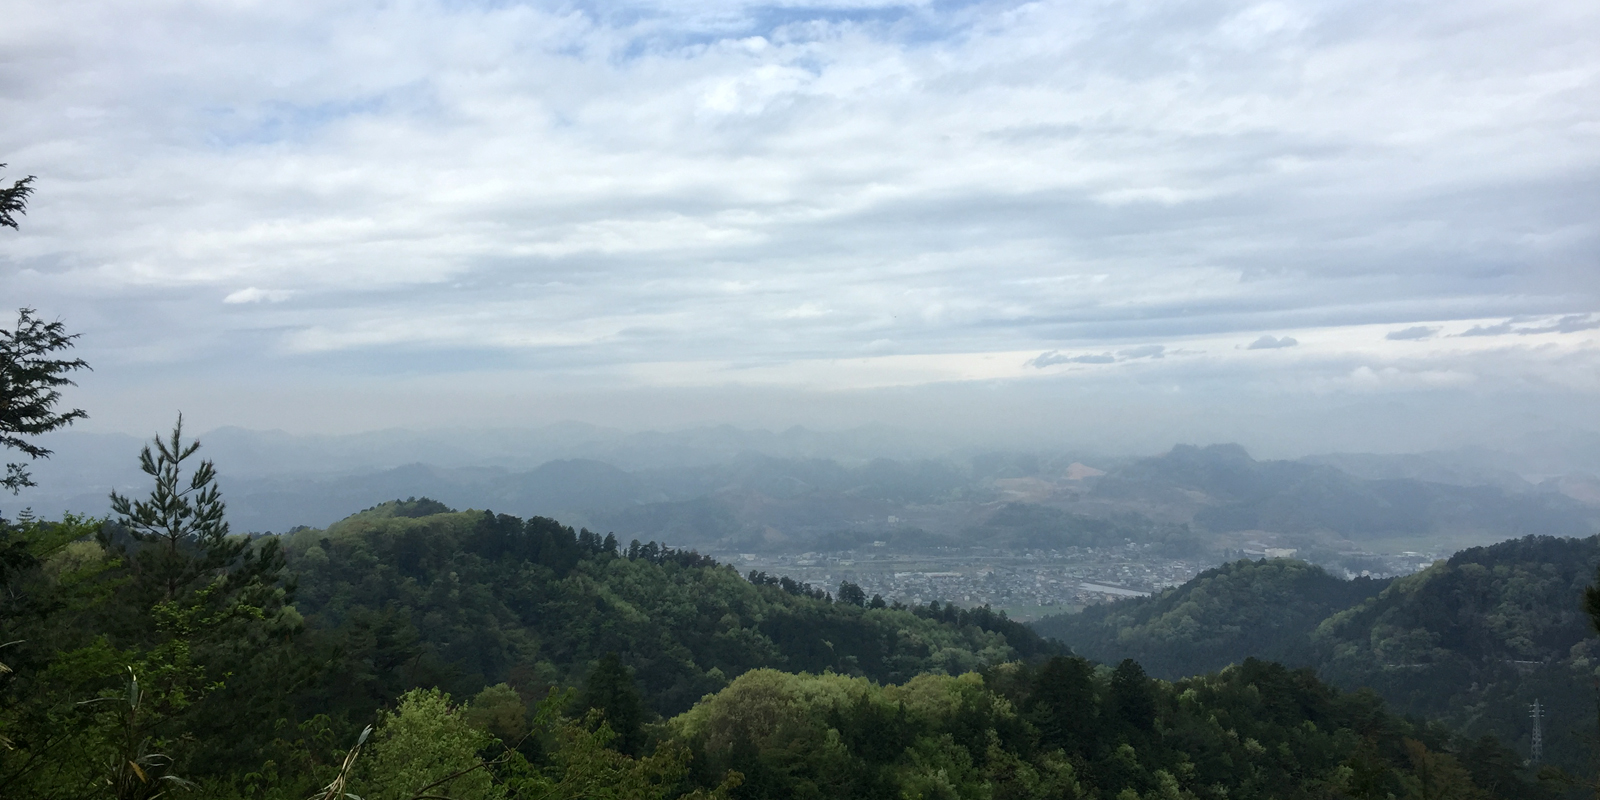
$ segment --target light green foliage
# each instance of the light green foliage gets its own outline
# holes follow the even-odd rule
[[[1049,798],[1053,800],[1077,800],[1085,796],[1072,763],[1059,751],[1050,751],[1038,754],[1030,761],[1004,748],[1000,742],[993,741],[986,754],[987,765],[984,776],[984,784],[992,789],[991,796],[1003,798]]]
[[[1008,736],[1021,730],[1022,722],[1010,702],[988,690],[980,675],[922,675],[900,686],[875,684],[865,679],[834,674],[786,674],[769,669],[749,672],[669,723],[675,737],[704,749],[714,766],[742,771],[748,788],[786,786],[801,796],[847,797],[893,790],[905,797],[943,798],[1032,797],[1078,797],[1080,792],[1073,767],[1057,752],[1023,756]]]
[[[680,742],[665,742],[650,755],[634,758],[612,748],[612,730],[595,716],[585,720],[558,720],[552,732],[556,745],[548,767],[542,770],[530,770],[525,778],[510,780],[517,797],[544,800],[725,800],[741,780],[741,775],[728,773],[712,778],[711,786],[695,788],[687,783],[692,755]]]
[[[193,788],[190,782],[172,773],[173,760],[170,756],[152,750],[153,741],[148,735],[148,725],[141,717],[147,701],[135,671],[129,668],[127,692],[123,698],[102,698],[116,702],[115,716],[120,717],[105,758],[105,773],[100,782],[115,800],[155,800],[176,790]]]
[[[490,745],[492,736],[470,724],[459,709],[450,705],[449,697],[436,689],[418,689],[403,695],[395,711],[381,714],[372,739],[357,765],[357,779],[351,783],[353,792],[366,800],[408,800],[422,793],[459,800],[494,800],[505,796],[479,758],[479,751]]]
[[[67,786],[87,787],[102,778],[115,723],[111,702],[93,702],[103,691],[108,698],[119,698],[133,655],[119,650],[96,632],[98,612],[106,607],[119,582],[114,575],[122,563],[85,538],[100,528],[101,520],[69,515],[59,522],[28,518],[16,523],[0,520],[0,665],[0,769],[0,797],[52,798]]]
[[[282,705],[272,690],[295,677],[274,658],[296,631],[298,614],[286,606],[276,543],[225,537],[221,524],[208,528],[219,535],[183,537],[176,548],[138,539],[103,520],[69,517],[59,522],[0,523],[0,637],[8,670],[0,679],[0,789],[0,797],[75,797],[108,779],[123,797],[172,786],[172,781],[147,782],[139,774],[213,775],[233,758],[256,758],[271,730],[268,715]],[[137,712],[116,710],[127,705],[124,687],[130,666],[139,681]]]
[[[514,744],[527,732],[526,715],[526,705],[520,696],[504,682],[486,688],[476,695],[468,706],[461,711],[464,719],[475,728],[489,733],[504,743]]]
[[[1172,684],[1146,679],[1135,667],[1087,672],[1053,664],[1037,670],[1014,664],[985,675],[922,675],[902,685],[881,685],[850,676],[751,671],[667,724],[671,737],[703,752],[712,770],[737,770],[744,778],[735,798],[1127,798],[1131,800],[1267,800],[1271,798],[1369,798],[1490,796],[1476,780],[1480,773],[1496,782],[1499,798],[1551,798],[1509,769],[1471,771],[1451,753],[1449,735],[1389,716],[1371,695],[1341,695],[1307,673],[1249,659],[1220,673]],[[1074,676],[1093,681],[1087,695],[1117,706],[1115,683],[1143,682],[1158,715],[1149,730],[1133,726],[1111,711],[1088,720],[1055,719],[1083,714],[1049,683]],[[1504,751],[1490,741],[1472,749],[1473,760],[1506,764]],[[1064,739],[1043,739],[1039,731],[1054,731]]]

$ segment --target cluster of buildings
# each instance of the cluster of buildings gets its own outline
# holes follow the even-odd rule
[[[1212,559],[1176,559],[1159,556],[1150,546],[1134,544],[1103,548],[1073,547],[1057,550],[1000,551],[983,548],[942,548],[929,552],[897,553],[878,543],[871,547],[841,552],[788,554],[719,553],[716,558],[741,570],[764,572],[835,592],[844,581],[858,584],[869,598],[878,594],[890,603],[919,604],[935,601],[967,607],[989,606],[1022,621],[1080,609],[1087,605],[1146,595],[1182,584],[1218,562]],[[1430,565],[1432,554],[1408,553],[1392,555],[1342,554],[1341,565],[1328,564],[1328,570],[1342,577],[1404,575]],[[1295,549],[1257,546],[1226,552],[1222,560],[1295,557]]]
[[[1142,596],[1187,581],[1210,564],[1152,557],[1143,546],[1128,546],[1113,548],[1075,548],[1013,552],[966,548],[912,554],[865,551],[787,555],[749,554],[719,555],[718,560],[737,565],[741,571],[757,570],[834,590],[845,580],[860,585],[868,597],[880,594],[886,601],[917,605],[935,601],[968,607],[985,606],[1006,610],[1013,618],[1026,619],[1078,609],[1086,605],[1120,598]]]

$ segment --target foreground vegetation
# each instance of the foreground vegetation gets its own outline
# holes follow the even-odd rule
[[[0,798],[154,797],[569,798],[589,797],[872,798],[1554,798],[1494,739],[1460,742],[1446,729],[1396,717],[1371,693],[1340,693],[1306,672],[1252,659],[1210,675],[1171,682],[1150,679],[1132,659],[1108,668],[1065,653],[1025,628],[983,609],[890,606],[842,586],[838,595],[760,575],[742,576],[701,556],[574,531],[549,520],[450,511],[426,500],[384,504],[329,528],[254,539],[228,534],[210,478],[178,480],[178,463],[194,453],[175,436],[150,459],[159,486],[145,506],[119,497],[117,519],[16,520],[2,528],[5,675],[0,686]]]

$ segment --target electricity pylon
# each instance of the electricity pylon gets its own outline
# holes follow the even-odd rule
[[[1530,707],[1530,716],[1533,721],[1531,744],[1530,764],[1537,765],[1542,761],[1543,750],[1542,731],[1541,721],[1544,713],[1540,700],[1536,699]]]

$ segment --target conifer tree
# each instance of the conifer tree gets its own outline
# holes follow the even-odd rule
[[[25,214],[27,199],[34,190],[31,184],[35,180],[35,176],[30,175],[13,182],[12,186],[5,188],[0,188],[0,226],[9,227],[15,229],[19,228],[14,215]],[[7,165],[0,162],[0,169],[4,169]]]
[[[616,735],[613,745],[617,751],[635,756],[643,742],[644,705],[631,673],[621,662],[617,653],[611,652],[603,656],[589,676],[579,701],[583,708],[600,710],[604,720]]]
[[[182,475],[183,462],[194,456],[200,446],[200,441],[183,442],[181,413],[168,441],[155,438],[155,452],[147,443],[140,453],[140,469],[155,480],[155,486],[147,500],[132,500],[113,491],[110,502],[118,521],[136,541],[153,546],[139,550],[137,564],[164,589],[164,600],[171,600],[204,572],[227,565],[243,544],[228,542],[229,524],[224,520],[225,506],[215,481],[216,473],[213,462],[205,458],[193,469],[185,487]]]
[[[33,309],[21,308],[15,329],[0,329],[0,447],[18,450],[32,459],[48,457],[52,451],[25,439],[56,430],[88,416],[82,408],[57,413],[56,406],[61,397],[60,387],[74,384],[65,374],[89,367],[84,360],[58,358],[57,353],[72,347],[78,334],[68,335],[60,321],[47,323],[36,317]],[[0,487],[15,492],[34,484],[24,464],[8,463]]]
[[[1099,715],[1092,665],[1083,658],[1058,656],[1045,663],[1034,676],[1034,685],[1030,700],[1036,723],[1045,744],[1061,747],[1072,753],[1086,753],[1093,742]]]
[[[64,374],[88,367],[82,359],[65,359],[54,357],[56,353],[72,347],[77,334],[67,335],[61,322],[46,323],[35,317],[33,308],[21,308],[15,330],[0,330],[0,448],[20,450],[32,459],[47,457],[51,451],[22,438],[51,432],[88,415],[80,408],[57,414],[54,407],[60,398],[59,387],[73,384]],[[24,214],[34,179],[31,175],[15,181],[10,187],[0,189],[0,226],[17,229],[16,215]],[[24,464],[8,462],[0,487],[15,493],[34,484]]]
[[[1124,659],[1113,671],[1110,683],[1110,703],[1113,713],[1118,720],[1136,731],[1150,732],[1155,729],[1156,708],[1154,695],[1149,679],[1141,666],[1132,659]]]

